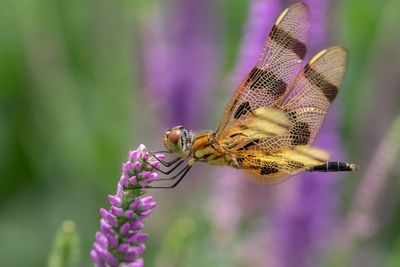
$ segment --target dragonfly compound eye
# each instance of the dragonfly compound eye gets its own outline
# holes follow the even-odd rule
[[[169,130],[167,130],[164,136],[164,143],[167,149],[171,151],[171,152],[182,153],[186,149],[187,143],[187,131],[181,126],[177,126]]]
[[[168,139],[169,139],[170,142],[174,145],[178,145],[179,141],[180,143],[181,135],[181,131],[179,130],[173,130],[169,135]]]

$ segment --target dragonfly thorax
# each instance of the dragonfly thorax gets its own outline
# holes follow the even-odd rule
[[[191,139],[189,134],[187,130],[182,126],[176,126],[172,128],[167,130],[164,135],[163,141],[165,146],[169,151],[177,153],[183,153],[187,152],[191,144]]]

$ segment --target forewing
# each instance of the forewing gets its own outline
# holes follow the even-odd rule
[[[256,183],[263,184],[275,184],[283,181],[292,176],[307,170],[311,167],[319,165],[329,160],[329,154],[323,150],[309,146],[299,146],[288,149],[283,149],[274,153],[268,153],[261,151],[256,151],[252,150],[248,151],[241,151],[233,154],[238,168],[246,170],[248,172],[250,180]]]
[[[217,138],[222,131],[239,120],[244,120],[256,110],[262,107],[270,107],[275,106],[293,80],[300,68],[307,49],[309,37],[310,19],[308,6],[302,3],[298,3],[285,10],[278,18],[261,52],[256,64],[250,72],[244,79],[230,100],[224,112],[223,117],[217,129]]]

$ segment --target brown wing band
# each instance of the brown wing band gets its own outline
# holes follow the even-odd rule
[[[286,49],[293,51],[300,59],[304,59],[307,50],[307,46],[303,43],[297,39],[295,38],[289,33],[282,29],[278,26],[274,25],[271,32],[270,36],[271,40],[275,41],[278,44]]]
[[[309,65],[308,64],[304,67],[305,71],[304,75],[310,83],[316,86],[321,89],[321,90],[325,96],[329,101],[331,103],[333,102],[335,98],[338,93],[338,87],[333,84],[327,80],[324,76],[315,70]]]
[[[250,90],[259,89],[265,89],[269,91],[267,92],[277,97],[278,97],[284,94],[286,90],[287,86],[286,82],[280,78],[272,71],[268,70],[264,70],[256,67],[252,69],[246,82],[246,85],[250,83]]]
[[[248,114],[247,113],[252,111],[251,107],[249,102],[242,102],[237,109],[234,114],[234,118],[237,119],[244,115]]]

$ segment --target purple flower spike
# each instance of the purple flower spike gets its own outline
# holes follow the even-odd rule
[[[131,161],[127,161],[127,162],[122,164],[122,172],[124,173],[133,171],[134,166],[132,162]]]
[[[163,154],[156,154],[156,157],[160,160],[164,160],[165,159],[165,155]]]
[[[140,258],[133,263],[127,266],[130,267],[140,267],[144,266],[144,264],[143,259]]]
[[[106,257],[106,252],[103,248],[96,244],[94,244],[93,247],[93,251],[95,251],[95,252],[100,258],[104,260]]]
[[[129,183],[132,184],[136,184],[137,180],[136,176],[131,176],[133,177],[129,178]]]
[[[148,163],[150,164],[150,165],[158,169],[162,166],[161,165],[159,161],[153,161]]]
[[[135,162],[134,165],[134,167],[136,171],[140,171],[141,170],[141,166],[140,162]]]
[[[90,253],[91,258],[92,260],[95,264],[101,261],[100,257],[99,256],[95,250],[92,250]]]
[[[100,215],[105,219],[107,219],[107,217],[109,213],[108,211],[103,208],[100,208]]]
[[[113,215],[121,217],[119,216],[122,216],[124,212],[122,208],[117,208],[119,207],[112,206],[110,210]]]
[[[118,263],[117,259],[110,253],[108,253],[107,256],[107,262],[112,266],[116,266]]]
[[[154,208],[156,204],[152,197],[153,196],[148,196],[141,199],[141,208],[144,212],[146,210],[152,209]]]
[[[134,230],[139,230],[143,228],[144,226],[143,222],[139,221],[135,221],[131,223],[131,229]]]
[[[137,150],[131,151],[129,151],[128,158],[129,160],[136,161],[138,160],[141,153],[141,152],[138,148]]]
[[[147,152],[143,155],[142,159],[145,161],[147,161],[149,159],[149,155]]]
[[[137,209],[139,206],[141,202],[141,199],[137,198],[130,204],[130,209],[133,210]]]
[[[120,178],[120,183],[122,187],[125,187],[127,184],[127,175],[123,174],[122,174]]]
[[[111,195],[110,196],[109,194],[108,199],[113,206],[120,207],[121,203],[121,199],[115,196]]]
[[[122,225],[119,230],[121,234],[125,234],[124,235],[130,230],[130,224],[128,223],[126,223]]]
[[[152,196],[141,197],[145,192],[142,187],[147,187],[149,183],[157,178],[157,174],[152,167],[157,165],[156,160],[147,153],[144,145],[140,145],[138,149],[129,151],[128,156],[128,161],[122,164],[121,168],[122,172],[117,188],[116,195],[107,196],[111,206],[108,210],[100,208],[101,221],[100,219],[100,231],[96,233],[96,240],[90,253],[90,256],[95,266],[100,267],[124,267],[140,267],[144,266],[144,262],[140,255],[145,251],[145,246],[143,242],[147,240],[149,235],[141,231],[144,225],[144,218],[150,215],[156,204]],[[163,155],[158,155],[159,158],[163,158]],[[146,163],[151,161],[151,164]]]
[[[139,233],[136,237],[136,242],[140,243],[146,241],[148,239],[149,235],[146,233]]]
[[[134,217],[135,215],[134,211],[130,210],[128,210],[124,212],[124,216],[129,219]]]
[[[112,227],[109,224],[108,225],[104,219],[101,219],[100,224],[101,230],[104,234],[109,233],[113,232],[112,231]]]
[[[142,173],[142,177],[145,179],[149,178],[150,172],[148,171],[143,171]]]
[[[146,217],[150,215],[152,211],[151,209],[147,210],[146,210],[140,213],[140,214],[142,217]]]
[[[123,243],[125,244],[121,244],[118,249],[119,249],[120,252],[124,254],[127,253],[127,252],[131,245],[128,243]]]
[[[158,174],[156,173],[150,173],[148,179],[148,181],[152,181],[156,179],[158,176]]]
[[[141,187],[145,188],[147,183],[149,183],[147,181],[143,180],[143,181],[139,183],[140,187]]]
[[[97,232],[96,235],[96,240],[97,244],[103,248],[106,248],[107,246],[107,240],[104,235],[100,232]]]
[[[106,236],[108,243],[110,247],[116,247],[118,246],[118,242],[116,238],[114,238],[116,237],[110,234],[107,234]]]

